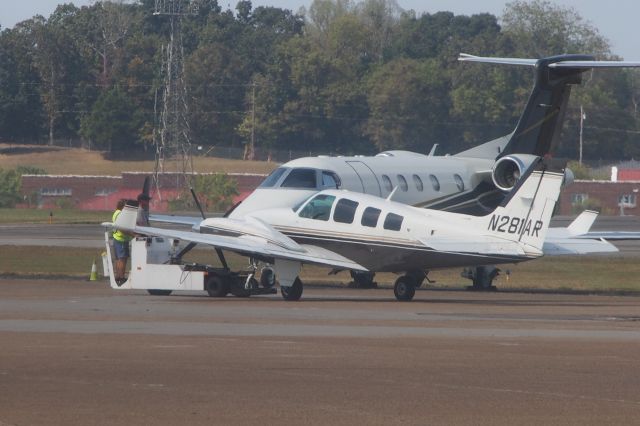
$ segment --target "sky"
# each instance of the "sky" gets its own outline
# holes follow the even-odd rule
[[[640,61],[640,45],[636,31],[638,27],[638,16],[640,16],[640,0],[612,0],[608,1],[598,0],[550,0],[554,3],[564,7],[573,7],[582,17],[596,27],[603,36],[607,38],[614,53],[628,60],[635,60]],[[499,17],[508,1],[497,0],[397,0],[400,7],[406,10],[414,9],[418,15],[425,12],[432,13],[442,10],[452,11],[456,14],[470,14],[486,12],[493,14]],[[48,17],[59,3],[72,2],[77,6],[92,4],[95,0],[0,0],[0,25],[4,28],[12,28],[16,23],[38,14]],[[308,7],[312,0],[253,0],[254,7],[261,6],[272,6],[290,9],[297,12],[301,6]],[[234,8],[237,2],[233,0],[219,0],[219,4],[225,8]]]

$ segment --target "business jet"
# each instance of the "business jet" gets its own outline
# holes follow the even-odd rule
[[[540,59],[494,58],[460,54],[459,61],[532,67],[535,73],[534,85],[526,106],[513,132],[478,146],[453,155],[435,155],[435,146],[428,155],[405,151],[385,151],[375,156],[309,157],[293,160],[274,170],[258,188],[227,215],[234,219],[267,207],[294,207],[318,191],[330,188],[360,192],[386,198],[397,188],[393,195],[395,201],[414,206],[477,215],[483,215],[494,209],[515,185],[528,166],[538,157],[553,154],[558,142],[572,85],[580,84],[584,72],[594,68],[638,67],[640,62],[616,61],[596,61],[594,57],[586,55],[560,55]],[[480,270],[468,276],[476,289],[490,288],[497,270],[493,268],[490,276]],[[356,285],[366,287],[373,283],[373,274],[351,273]],[[573,180],[572,171],[566,169],[565,184]]]
[[[113,224],[106,222],[105,226],[148,236],[140,245],[149,250],[155,239],[188,242],[187,248],[163,263],[162,268],[177,268],[182,283],[193,268],[181,264],[180,257],[197,244],[204,244],[215,248],[226,266],[221,250],[234,252],[252,259],[270,264],[280,284],[282,297],[286,300],[299,300],[304,287],[298,275],[303,264],[317,264],[337,269],[367,272],[394,272],[402,275],[395,281],[394,292],[397,299],[403,301],[411,300],[419,283],[426,278],[428,271],[442,268],[523,262],[542,256],[550,219],[564,178],[564,171],[539,157],[530,166],[512,190],[491,213],[479,216],[414,207],[394,201],[367,194],[335,189],[321,191],[294,208],[272,208],[257,210],[239,219],[226,217],[203,219],[189,231],[136,225],[137,207],[126,206]],[[211,268],[199,268],[207,273],[203,286],[211,295],[224,296],[240,282],[227,272],[221,273]],[[257,281],[251,276],[244,281],[244,290],[249,293]],[[136,273],[144,276],[146,265],[138,265]],[[135,288],[131,276],[122,288]],[[168,289],[179,289],[179,283],[171,283]],[[159,286],[157,279],[149,285]]]
[[[640,62],[618,61],[596,61],[592,55],[560,55],[541,59],[495,58],[460,54],[459,61],[532,67],[535,73],[534,85],[526,106],[513,132],[473,148],[451,155],[435,155],[435,146],[428,155],[406,151],[385,151],[375,156],[309,157],[293,160],[274,170],[261,185],[230,213],[228,217],[239,217],[265,207],[292,207],[318,191],[331,188],[365,193],[385,198],[397,187],[393,200],[410,205],[480,215],[492,210],[514,186],[519,178],[536,157],[553,154],[558,142],[572,85],[580,84],[583,72],[596,68],[639,67]]]

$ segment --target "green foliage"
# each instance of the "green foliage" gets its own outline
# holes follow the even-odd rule
[[[531,87],[531,70],[460,64],[455,59],[458,53],[516,57],[538,57],[563,53],[594,53],[601,58],[612,58],[608,42],[573,9],[542,0],[509,2],[500,18],[487,13],[465,16],[445,11],[421,15],[400,9],[396,0],[313,0],[305,14],[275,7],[253,7],[252,1],[240,1],[225,10],[217,0],[197,0],[197,14],[182,16],[181,25],[190,139],[194,144],[239,147],[253,136],[257,149],[366,154],[393,147],[425,151],[438,142],[442,152],[453,153],[512,131]],[[82,139],[84,144],[124,156],[131,150],[151,147],[162,106],[163,47],[169,42],[171,22],[167,16],[153,14],[154,0],[133,2],[101,1],[80,8],[62,3],[47,19],[39,15],[0,32],[0,138],[16,143]],[[640,72],[608,70],[585,74],[585,84],[574,88],[556,156],[577,158],[581,106],[588,116],[582,129],[585,160],[640,158],[640,119],[635,106],[640,90]]]
[[[568,161],[567,166],[573,173],[575,179],[580,180],[603,180],[610,179],[606,172],[600,171],[594,171],[592,168],[585,164],[581,164],[577,161]]]
[[[4,170],[0,168],[0,207],[14,207],[16,203],[20,202],[22,199],[20,195],[20,192],[23,174],[45,174],[44,170],[35,167],[25,166],[20,166],[12,170]]]
[[[12,207],[21,200],[20,193],[20,185],[21,181],[20,176],[16,170],[6,170],[0,169],[0,207]]]
[[[91,141],[94,147],[105,150],[111,153],[115,151],[124,151],[130,148],[138,139],[141,122],[128,96],[117,87],[105,92],[100,96],[94,105],[91,113],[82,120],[81,132],[84,137]]]
[[[203,209],[209,212],[221,212],[226,210],[232,206],[234,197],[240,194],[237,189],[237,182],[232,178],[224,174],[217,173],[209,175],[198,175],[194,177],[193,188]],[[198,209],[192,197],[190,191],[184,191],[179,197],[169,202],[169,208],[173,211]]]

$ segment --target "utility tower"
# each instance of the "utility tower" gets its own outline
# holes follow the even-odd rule
[[[162,46],[163,59],[162,66],[163,85],[161,100],[156,95],[156,127],[154,131],[154,141],[156,149],[154,177],[154,184],[158,198],[161,198],[160,188],[164,181],[161,176],[169,172],[175,173],[175,189],[188,188],[190,181],[186,174],[193,175],[193,167],[188,116],[187,93],[184,75],[184,57],[181,26],[182,20],[185,16],[197,14],[197,4],[189,0],[155,0],[154,16],[167,16],[170,26],[169,42]],[[175,167],[169,167],[170,162],[175,163]],[[158,101],[162,102],[158,109]]]

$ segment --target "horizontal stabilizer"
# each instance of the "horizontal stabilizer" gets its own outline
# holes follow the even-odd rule
[[[562,57],[568,57],[571,55],[561,55],[554,58],[559,62],[553,62],[546,65],[550,68],[579,68],[583,69],[600,68],[613,68],[640,67],[640,61],[608,61],[586,60],[563,60]],[[536,59],[532,59],[500,57],[483,57],[462,53],[460,53],[458,60],[460,61],[485,63],[534,67],[542,60]]]
[[[593,239],[587,239],[573,238],[572,237],[556,239],[548,238],[543,245],[543,251],[545,256],[564,255],[580,255],[591,254],[614,253],[619,251],[614,245],[605,240]]]

